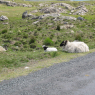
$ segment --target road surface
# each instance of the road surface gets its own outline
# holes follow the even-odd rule
[[[31,73],[26,76],[23,76],[16,78],[8,80],[3,80],[5,81],[0,82],[0,95],[95,95],[95,52],[82,57],[80,57],[73,59],[68,62],[67,62],[56,64],[50,67],[41,69],[41,70]]]

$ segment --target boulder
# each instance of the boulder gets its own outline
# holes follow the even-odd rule
[[[82,17],[78,17],[77,20],[84,20],[84,18]]]
[[[69,29],[74,27],[74,25],[70,25],[68,24],[66,25],[60,26],[60,29]]]
[[[74,7],[68,4],[64,3],[54,3],[56,4],[51,4],[52,7],[59,6],[64,6],[65,8],[70,10],[74,8]]]
[[[31,19],[42,19],[50,16],[55,17],[59,17],[60,15],[61,14],[53,13],[51,14],[46,14],[39,16],[35,16]]]
[[[1,45],[0,48],[0,53],[2,51],[6,51],[5,48],[4,49]]]
[[[38,11],[39,10],[35,10],[31,11],[31,13],[37,13]]]
[[[28,17],[28,15],[27,11],[22,14],[22,18],[24,18]]]
[[[67,13],[67,11],[65,9],[53,7],[46,7],[39,10],[39,11],[46,14],[53,13]]]
[[[76,18],[71,16],[63,16],[60,18],[64,19],[71,20],[76,20]]]
[[[72,14],[77,15],[84,15],[88,12],[88,8],[87,10],[85,6],[78,6],[75,10],[77,11]]]
[[[40,21],[36,21],[31,24],[36,24]]]
[[[2,15],[0,18],[0,21],[8,20],[8,17]]]

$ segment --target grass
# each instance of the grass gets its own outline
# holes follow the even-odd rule
[[[90,52],[94,52],[95,50],[95,27],[94,29],[95,23],[95,16],[94,18],[95,11],[95,7],[93,6],[86,6],[89,11],[86,15],[82,16],[85,20],[83,21],[76,20],[76,21],[71,20],[66,20],[58,21],[54,22],[52,17],[45,18],[41,20],[36,24],[31,24],[36,21],[38,20],[34,19],[31,19],[33,20],[26,18],[27,19],[22,19],[22,13],[26,11],[27,10],[29,14],[33,10],[38,9],[40,8],[36,6],[42,2],[31,2],[30,4],[34,4],[32,8],[22,7],[17,6],[15,7],[11,7],[4,5],[0,4],[0,16],[3,15],[7,16],[9,19],[10,20],[4,21],[9,23],[7,25],[1,24],[3,23],[1,20],[0,23],[0,46],[7,45],[8,49],[7,52],[0,52],[0,80],[7,79],[30,73],[31,71],[35,71],[45,67],[48,67],[56,63],[67,61],[73,58],[83,55],[88,54],[86,53],[80,53],[78,54],[62,52],[62,50],[59,45],[63,40],[71,40],[69,41],[79,40],[84,41],[89,46],[90,50]],[[44,52],[43,48],[42,47],[43,44],[47,44],[48,46],[50,45],[57,48],[58,50],[58,52]],[[60,29],[59,25],[60,26],[64,25],[64,22],[69,22],[67,23],[72,24],[75,26],[72,28],[64,29]],[[79,6],[79,2],[75,2],[63,1],[75,7]],[[44,14],[39,12],[37,13],[32,13],[34,15],[38,16]],[[31,68],[28,70],[24,70],[25,65],[26,66],[28,66]],[[77,18],[81,15],[69,15],[75,17]],[[68,10],[66,14],[61,14],[68,16],[68,15],[70,11]],[[29,4],[29,1],[26,1],[22,3],[24,3]],[[92,4],[94,4],[95,3],[94,1],[92,2],[86,2]],[[60,2],[64,2],[62,1],[54,1],[54,3]],[[15,1],[17,2],[21,2],[23,1],[17,0]],[[75,31],[73,32],[75,33],[71,33],[71,30]],[[48,2],[48,4],[51,4],[51,2]],[[49,38],[48,40],[46,39]]]
[[[63,62],[66,62],[74,58],[86,55],[87,54],[95,51],[95,49],[91,49],[89,52],[85,53],[67,53],[59,51],[58,53],[60,53],[60,55],[53,58],[48,58],[36,60],[31,60],[27,63],[27,62],[23,64],[28,64],[24,66],[17,68],[10,69],[8,68],[3,68],[0,74],[0,81],[8,79],[13,78],[20,76],[26,75],[30,73],[31,72],[33,72],[39,70],[43,68],[48,68],[48,67],[53,65],[56,64]],[[24,69],[25,66],[28,66],[30,68],[28,69]]]

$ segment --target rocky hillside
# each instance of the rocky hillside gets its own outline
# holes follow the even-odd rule
[[[93,41],[94,40],[95,32],[94,34],[95,28],[94,29],[95,22],[94,24],[95,19],[94,18],[95,12],[94,7],[95,9],[95,2],[55,2],[39,3],[36,5],[33,4],[29,5],[18,3],[20,4],[10,1],[4,1],[0,0],[0,43],[1,46],[7,46],[8,48],[8,50],[13,50],[28,51],[32,50],[37,49],[37,50],[42,49],[42,45],[44,44],[50,46],[48,45],[54,46],[59,48],[59,45],[62,40],[68,40],[72,41],[74,40],[78,40],[86,42],[89,46],[90,48],[94,48],[95,44]],[[11,11],[11,10],[15,10],[16,11]]]

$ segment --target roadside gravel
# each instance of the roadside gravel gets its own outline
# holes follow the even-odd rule
[[[95,52],[88,54],[84,56],[73,59],[68,62],[61,63],[57,64],[54,64],[53,66],[46,68],[44,68],[35,72],[31,73],[26,76],[21,76],[13,79],[7,80],[3,80],[5,81],[0,82],[0,95],[95,95],[95,91],[94,93],[95,87],[95,73],[94,75],[95,69]],[[93,85],[94,83],[94,87]]]

